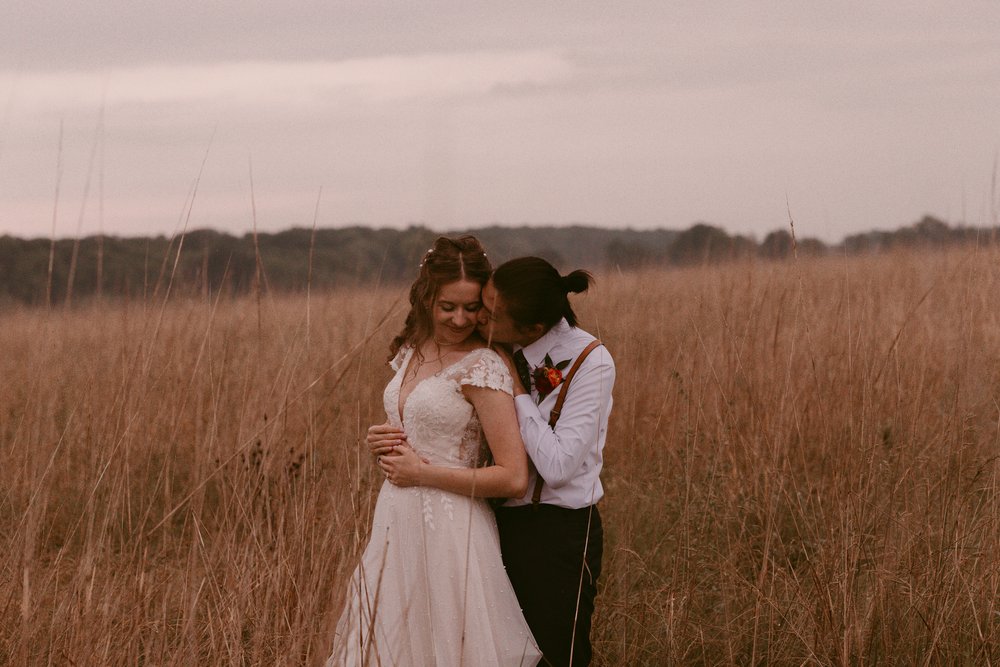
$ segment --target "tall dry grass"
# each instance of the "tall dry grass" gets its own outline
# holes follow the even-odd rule
[[[598,664],[991,664],[1000,660],[1000,517],[996,459],[1000,449],[1000,255],[973,251],[603,275],[595,292],[576,301],[583,323],[605,341],[616,358],[619,379],[606,456],[605,565],[594,636]],[[367,425],[380,420],[386,343],[401,321],[400,289],[318,295],[225,301],[178,299],[162,304],[93,305],[65,312],[19,311],[0,313],[0,573],[0,661],[12,664],[316,664],[326,656],[344,582],[363,546],[374,493],[381,482],[359,442]]]

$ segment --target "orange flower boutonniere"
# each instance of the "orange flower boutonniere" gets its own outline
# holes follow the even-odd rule
[[[538,401],[539,403],[558,386],[562,383],[564,379],[562,371],[569,365],[570,360],[565,360],[558,363],[554,363],[550,356],[546,354],[543,364],[533,369],[531,375],[535,388],[538,393]]]

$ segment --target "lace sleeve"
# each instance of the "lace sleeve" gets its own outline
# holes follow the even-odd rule
[[[509,394],[513,394],[513,386],[512,379],[507,366],[497,353],[489,348],[485,348],[465,370],[459,379],[459,385],[469,385],[497,390]]]

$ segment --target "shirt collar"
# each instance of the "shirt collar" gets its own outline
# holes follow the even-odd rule
[[[556,346],[560,338],[572,329],[564,317],[546,332],[542,337],[528,345],[520,348],[524,355],[526,360],[531,368],[539,367],[544,360],[545,356],[551,352]]]

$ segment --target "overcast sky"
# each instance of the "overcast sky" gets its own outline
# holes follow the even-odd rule
[[[758,237],[787,224],[786,199],[799,233],[834,241],[862,229],[902,227],[929,213],[955,223],[989,225],[999,205],[990,189],[1000,137],[1000,4],[994,0],[807,3],[775,0],[756,2],[378,2],[58,0],[6,3],[0,11],[0,232],[30,237],[56,235],[170,233],[185,223],[243,234],[256,222],[261,231],[311,225],[319,200],[319,226],[424,224],[442,230],[498,224],[583,224],[680,229],[702,221]],[[187,203],[201,172],[189,219]]]

